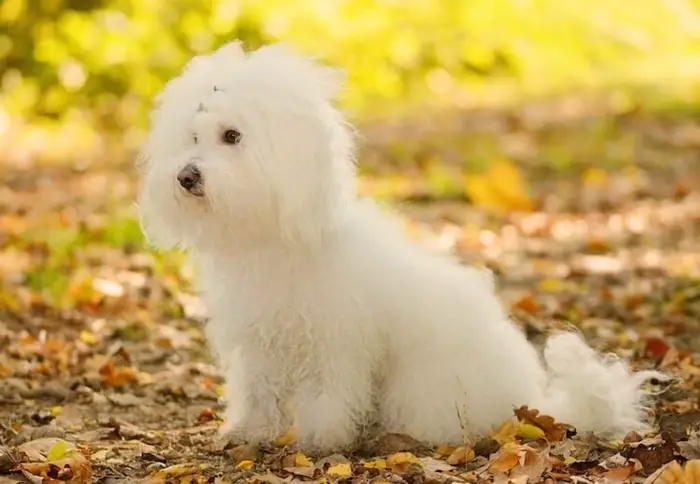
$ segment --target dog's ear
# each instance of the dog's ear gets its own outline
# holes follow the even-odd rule
[[[266,71],[266,75],[273,76],[280,76],[292,83],[296,82],[303,85],[313,92],[321,96],[325,99],[332,99],[336,97],[345,84],[345,70],[325,65],[317,59],[303,56],[299,54],[287,44],[279,43],[264,46],[249,55],[249,62]]]

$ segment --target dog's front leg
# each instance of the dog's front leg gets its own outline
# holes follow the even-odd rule
[[[221,432],[234,438],[253,444],[270,441],[278,438],[290,430],[293,419],[287,407],[287,393],[280,376],[266,371],[267,366],[264,362],[249,358],[236,358],[237,361],[228,361],[225,370],[225,390],[226,408],[224,416],[224,424],[221,428]]]
[[[319,379],[301,386],[298,392],[298,419],[299,445],[308,452],[328,453],[344,451],[356,443],[361,426],[367,423],[371,410],[371,384],[370,373],[363,368],[361,364],[356,364],[352,361],[342,362],[337,357],[335,361],[327,362]]]

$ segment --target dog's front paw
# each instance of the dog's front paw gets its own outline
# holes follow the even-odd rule
[[[261,444],[267,444],[275,441],[284,435],[285,430],[269,425],[260,423],[256,424],[252,422],[245,422],[225,421],[223,425],[219,428],[220,435],[235,445],[246,444],[258,445]]]

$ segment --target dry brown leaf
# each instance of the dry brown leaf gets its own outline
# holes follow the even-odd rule
[[[612,484],[625,482],[630,477],[634,474],[638,467],[633,463],[628,465],[611,469],[604,474],[606,479]]]
[[[623,457],[635,459],[639,461],[648,475],[652,473],[667,463],[675,459],[676,456],[680,454],[680,449],[675,442],[667,432],[662,432],[661,435],[653,439],[645,439],[638,443],[630,444],[621,453]]]
[[[568,430],[573,428],[569,425],[556,422],[553,417],[546,415],[540,415],[539,411],[535,409],[529,409],[528,406],[522,406],[515,410],[516,417],[523,422],[538,427],[544,431],[546,439],[551,442],[555,442],[563,440],[566,436]]]
[[[41,478],[43,482],[53,482],[57,481],[74,484],[86,484],[92,482],[92,465],[89,459],[80,452],[75,452],[63,458],[55,460],[51,462],[44,462],[24,463],[19,465],[16,469],[22,471],[25,475],[29,474],[35,477]]]
[[[544,473],[552,468],[547,451],[539,452],[531,447],[525,445],[520,447],[519,452],[520,459],[517,466],[511,472],[511,477],[514,478],[521,476],[526,476],[529,482],[537,482],[541,481],[541,477]]]
[[[320,470],[314,467],[303,467],[296,466],[292,467],[284,467],[283,470],[287,472],[296,476],[308,478],[313,478],[317,472],[320,472]]]

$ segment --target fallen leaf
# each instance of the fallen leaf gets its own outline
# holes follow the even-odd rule
[[[375,460],[363,462],[362,466],[365,468],[372,469],[377,469],[381,471],[385,470],[387,467],[387,463],[385,459],[377,459]]]
[[[47,437],[29,441],[21,445],[17,448],[18,452],[24,455],[28,461],[45,461],[51,450],[55,448],[64,449],[64,452],[77,450],[73,444],[59,438],[51,437]]]
[[[435,472],[448,472],[452,471],[456,469],[454,466],[449,464],[444,461],[436,459],[429,457],[425,457],[420,459],[426,469],[427,470]]]
[[[58,440],[54,445],[49,451],[46,458],[49,462],[60,460],[64,458],[68,452],[69,448],[67,442],[63,440]]]
[[[611,483],[621,483],[627,481],[637,469],[634,464],[630,464],[625,466],[614,468],[607,471],[604,475],[607,481]]]
[[[254,462],[251,460],[244,460],[242,461],[241,461],[236,465],[236,469],[241,470],[251,470],[254,466]]]
[[[136,380],[136,373],[132,368],[124,366],[118,366],[114,364],[113,360],[108,360],[103,366],[99,368],[99,373],[106,385],[113,387],[122,387],[128,385]]]
[[[527,440],[536,440],[540,439],[545,438],[545,431],[537,426],[529,424],[521,424],[517,426],[517,435]]]
[[[659,476],[657,482],[660,484],[696,484],[700,483],[700,460],[692,460],[687,462],[683,468],[677,461],[671,462]]]
[[[447,446],[443,445],[436,448],[436,453],[439,455],[443,457],[447,457],[451,455],[457,448],[458,447],[452,446]]]
[[[208,468],[208,466],[204,464],[192,464],[184,463],[167,467],[156,472],[151,477],[155,479],[164,479],[164,480],[177,478],[198,473]]]
[[[561,441],[566,437],[569,430],[573,428],[572,426],[565,424],[555,422],[553,417],[545,415],[540,415],[539,411],[535,409],[530,409],[526,406],[522,406],[515,410],[515,415],[521,422],[535,426],[543,430],[545,435],[544,436],[548,441],[552,442]]]
[[[533,209],[533,204],[526,190],[525,183],[516,167],[508,160],[497,160],[490,165],[486,172],[469,174],[465,175],[464,183],[467,194],[475,205],[498,212],[513,210],[529,211]]]
[[[75,452],[68,456],[49,462],[45,462],[23,463],[18,467],[25,475],[29,474],[33,476],[42,478],[42,482],[65,482],[75,484],[87,484],[92,482],[92,464],[81,452]]]
[[[530,295],[525,295],[519,299],[512,305],[513,309],[519,310],[529,314],[534,314],[538,313],[541,309],[540,304]]]
[[[453,452],[446,460],[447,463],[451,465],[456,465],[465,463],[474,459],[475,453],[473,449],[465,446],[461,446],[456,449]]]
[[[514,442],[517,435],[518,428],[516,423],[513,419],[509,419],[502,424],[492,435],[492,438],[500,444],[503,445]]]
[[[201,410],[197,418],[197,423],[201,425],[202,424],[215,420],[218,418],[217,414],[212,410],[208,408]]]
[[[292,429],[279,438],[276,442],[277,445],[283,447],[292,445],[296,441],[297,435],[295,429]]]
[[[661,359],[667,354],[670,349],[670,347],[664,339],[660,338],[653,337],[648,339],[645,344],[644,352],[645,356]]]
[[[284,467],[283,470],[287,472],[296,476],[308,478],[313,478],[317,472],[321,472],[317,468],[313,467],[298,467]]]
[[[628,444],[626,448],[621,451],[621,455],[627,458],[632,458],[638,460],[647,474],[651,474],[665,464],[673,460],[676,456],[680,454],[680,449],[667,432],[662,432],[659,437],[652,439],[645,439],[638,443]]]
[[[297,452],[295,455],[295,466],[298,467],[313,467],[313,464],[311,460],[301,452]]]
[[[93,345],[97,343],[98,341],[97,337],[91,332],[88,330],[82,330],[80,333],[80,340],[84,343],[88,345]]]
[[[332,466],[328,468],[326,472],[328,475],[343,478],[349,477],[352,475],[352,471],[351,467],[349,463],[343,463],[337,464]]]
[[[503,452],[490,464],[489,469],[492,472],[496,474],[509,472],[512,469],[519,463],[520,458],[518,454],[517,450],[509,450]]]
[[[417,465],[417,466],[422,467],[422,463],[413,453],[407,452],[401,452],[390,455],[386,460],[387,467],[394,472],[401,474],[402,473],[406,473],[411,468]]]
[[[539,452],[532,448],[526,445],[520,447],[518,452],[520,457],[518,464],[511,472],[511,480],[520,476],[525,476],[528,482],[537,482],[541,481],[542,475],[552,468],[547,450]]]

